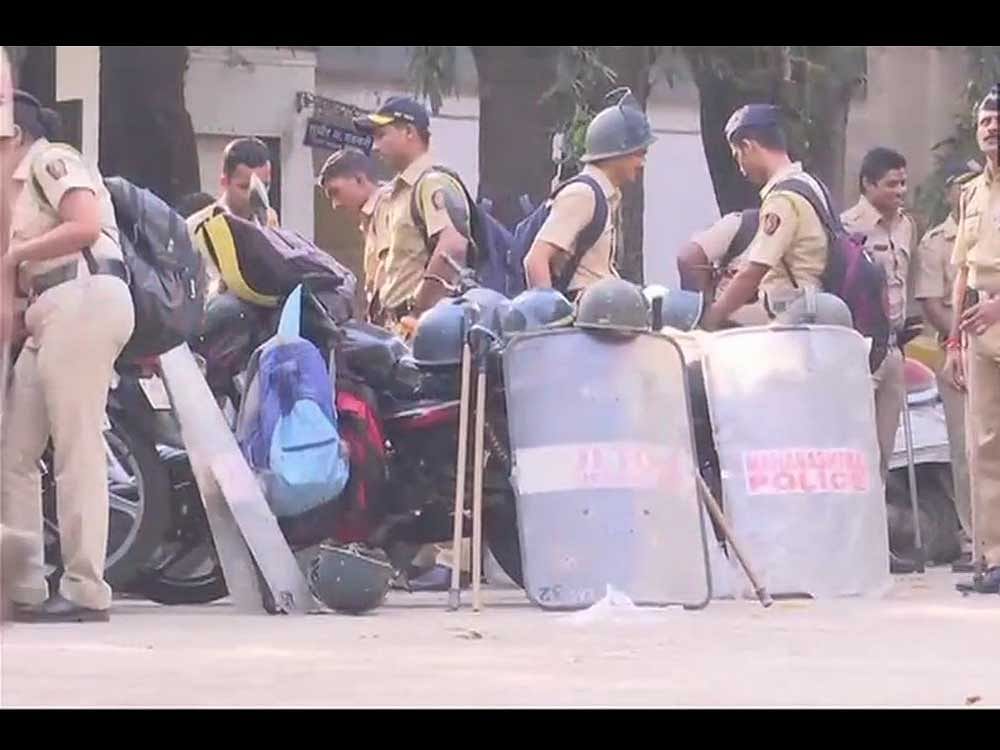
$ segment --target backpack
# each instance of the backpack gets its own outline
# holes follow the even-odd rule
[[[550,215],[553,201],[562,190],[571,184],[580,183],[588,185],[594,192],[596,204],[594,215],[590,223],[578,234],[575,250],[567,264],[552,285],[555,289],[565,294],[585,253],[598,241],[606,226],[609,208],[605,194],[596,180],[586,175],[578,175],[559,185],[545,202],[530,212],[515,228],[512,243],[506,260],[509,271],[508,296],[513,297],[524,291],[527,286],[524,268],[524,261],[534,242],[537,235]]]
[[[717,265],[725,267],[742,254],[747,249],[759,230],[759,209],[749,209],[741,212],[740,223],[738,229],[724,255]]]
[[[289,297],[284,307],[276,335],[255,351],[248,368],[248,386],[238,414],[236,436],[249,465],[257,474],[272,512],[279,518],[295,517],[338,499],[349,479],[348,449],[340,437],[334,403],[334,380],[322,355],[315,345],[300,336],[302,305],[302,287],[297,287]],[[336,367],[331,356],[330,368]]]
[[[338,377],[336,385],[336,406],[339,432],[349,451],[350,463],[349,479],[338,501],[321,505],[296,517],[278,519],[279,526],[290,546],[296,550],[310,547],[328,540],[338,544],[346,544],[369,541],[384,513],[382,502],[388,477],[386,441],[377,409],[377,398],[370,387],[351,378]]]
[[[113,204],[123,259],[128,271],[128,283],[134,307],[135,321],[134,329],[119,358],[126,361],[158,356],[193,338],[200,333],[203,320],[206,280],[202,258],[194,246],[183,218],[155,194],[119,176],[103,180]],[[39,194],[45,195],[36,183]]]
[[[815,191],[804,181],[793,178],[779,183],[774,189],[792,192],[807,200],[819,217],[828,237],[828,255],[821,282],[824,291],[834,294],[845,302],[852,314],[855,328],[863,336],[873,340],[869,363],[872,373],[879,368],[887,353],[891,327],[889,312],[887,279],[884,270],[859,241],[847,233],[839,217],[826,207],[834,205],[827,188],[817,180],[826,201],[825,206]],[[798,288],[785,260],[784,262],[794,287]]]
[[[421,213],[418,198],[422,181],[429,173],[438,172],[447,175],[460,185],[468,205],[472,246],[472,262],[468,264],[474,269],[477,279],[482,286],[506,295],[507,275],[506,257],[513,238],[509,230],[493,216],[484,205],[476,202],[457,173],[447,167],[436,165],[424,172],[415,183],[411,192],[410,211],[412,220],[429,247],[430,240],[425,221]]]
[[[352,318],[356,283],[354,274],[330,255],[297,233],[289,230],[261,226],[222,211],[198,225],[195,230],[219,270],[228,290],[244,301],[260,306],[275,308],[299,285],[305,284],[315,296],[321,297],[335,321],[339,323]]]

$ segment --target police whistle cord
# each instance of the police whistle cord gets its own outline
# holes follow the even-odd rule
[[[717,500],[698,471],[694,471],[696,480],[705,505],[713,519],[721,530],[734,552],[741,566],[754,589],[754,593],[764,608],[770,607],[773,603],[773,599],[767,591],[752,568],[736,541],[732,531]]]

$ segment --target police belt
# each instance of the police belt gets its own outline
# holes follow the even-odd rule
[[[31,299],[36,299],[45,292],[64,283],[75,280],[79,273],[78,263],[70,263],[55,269],[34,276],[31,281]],[[115,259],[95,259],[91,253],[86,252],[85,256],[90,276],[105,275],[117,277],[128,284],[128,270],[123,261]]]

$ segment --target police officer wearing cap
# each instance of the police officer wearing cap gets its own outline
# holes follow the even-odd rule
[[[979,174],[981,167],[978,163],[959,161],[948,165],[945,176],[950,212],[945,220],[927,232],[918,248],[915,260],[914,296],[920,302],[925,319],[937,331],[939,343],[943,345],[947,338],[953,322],[952,294],[957,269],[952,262],[952,253],[957,235],[960,196],[964,185]],[[954,501],[961,528],[962,559],[956,568],[971,568],[971,550],[972,528],[968,465],[966,453],[965,397],[939,365],[937,375],[938,387],[945,411],[954,486]]]
[[[952,259],[957,267],[952,308],[962,313],[954,316],[946,345],[946,370],[958,389],[968,389],[968,428],[974,558],[978,571],[970,584],[960,584],[961,588],[982,593],[1000,593],[1000,181],[998,177],[998,88],[996,84],[975,109],[977,142],[986,158],[984,173],[965,184],[959,203],[959,214]]]
[[[453,284],[459,277],[452,263],[460,267],[466,266],[469,253],[469,208],[463,186],[454,178],[438,168],[430,150],[430,120],[426,109],[411,97],[392,97],[376,112],[354,120],[356,129],[374,134],[374,149],[397,174],[394,180],[386,186],[386,218],[388,229],[388,248],[382,270],[384,275],[378,290],[377,320],[407,336],[413,331],[417,318],[448,294],[447,284]]]
[[[134,312],[111,199],[99,174],[70,146],[49,142],[55,126],[55,113],[42,108],[36,98],[19,91],[14,96],[14,135],[0,139],[4,166],[15,164],[12,174],[2,176],[12,182],[13,213],[10,246],[2,261],[8,271],[18,272],[21,289],[31,295],[24,322],[29,337],[14,366],[3,427],[1,493],[4,524],[33,538],[35,547],[23,571],[6,589],[18,607],[15,619],[45,622],[107,621],[112,592],[103,579],[109,515],[103,423],[114,363],[133,332]],[[48,592],[43,559],[43,519],[38,463],[50,438],[54,448],[60,542],[64,568],[58,591]]]
[[[343,208],[357,217],[363,240],[363,266],[368,318],[371,322],[373,313],[378,307],[378,291],[384,280],[384,262],[389,249],[388,226],[386,204],[387,189],[377,181],[373,159],[358,149],[344,148],[334,153],[326,160],[317,178],[317,183],[333,209]]]
[[[525,258],[525,271],[528,288],[550,288],[571,262],[578,264],[563,292],[572,300],[584,289],[602,279],[619,276],[614,263],[622,241],[621,188],[640,179],[648,149],[656,141],[647,118],[636,100],[626,88],[619,103],[600,112],[589,125],[586,136],[586,151],[581,160],[586,164],[581,174],[596,181],[608,202],[608,216],[604,229],[590,247],[578,247],[578,239],[594,218],[597,202],[593,189],[583,182],[572,183],[558,192],[552,203],[550,213]]]
[[[702,325],[709,330],[717,329],[759,292],[763,293],[765,307],[770,318],[776,318],[808,289],[821,289],[820,278],[826,265],[828,239],[820,218],[806,199],[795,193],[780,189],[779,183],[793,178],[810,186],[822,202],[826,204],[825,192],[815,178],[803,171],[801,164],[790,160],[778,108],[772,105],[752,104],[737,110],[726,125],[725,133],[734,157],[744,175],[753,182],[762,186],[759,229],[745,254],[746,264],[731,281],[719,298],[705,313]]]

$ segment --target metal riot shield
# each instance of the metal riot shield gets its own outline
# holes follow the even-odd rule
[[[626,336],[567,329],[517,335],[503,354],[506,395],[525,589],[530,600],[546,609],[585,609],[605,597],[609,584],[638,604],[705,606],[711,596],[703,509],[696,490],[694,449],[683,358],[677,345],[667,337],[650,333]]]
[[[163,378],[179,421],[185,446],[200,493],[229,590],[235,605],[241,610],[256,611],[268,608],[280,613],[303,613],[316,609],[317,604],[264,496],[187,345],[183,344],[160,357]],[[257,581],[257,570],[274,606],[264,606]]]
[[[809,327],[762,327],[719,332],[704,341],[704,376],[721,472],[725,512],[771,594],[807,594],[817,597],[884,594],[890,584],[885,493],[879,473],[879,457],[867,344],[859,334],[843,327],[817,326]]]

